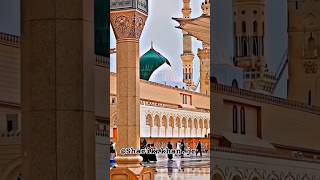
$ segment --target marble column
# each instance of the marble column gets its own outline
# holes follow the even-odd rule
[[[153,175],[151,169],[142,167],[140,164],[142,160],[141,156],[137,154],[122,154],[120,149],[127,148],[140,149],[140,81],[139,40],[147,18],[147,15],[135,9],[132,10],[125,10],[111,11],[111,22],[117,41],[117,94],[118,100],[117,111],[119,114],[118,124],[117,124],[119,131],[119,137],[116,146],[117,153],[116,160],[118,167],[111,170],[110,176],[112,180],[121,179],[129,179],[139,177],[142,179],[152,179]]]
[[[95,137],[94,92],[94,28],[93,24],[94,0],[74,0],[70,1],[60,0],[21,0],[22,14],[22,121],[23,161],[22,180],[95,180]]]

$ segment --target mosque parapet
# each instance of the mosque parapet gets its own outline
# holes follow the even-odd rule
[[[96,60],[95,58],[96,62],[96,65],[101,66],[108,68],[110,64],[109,58],[102,56],[96,55]]]
[[[294,109],[309,112],[315,114],[320,115],[320,107],[316,106],[310,106],[304,103],[299,102],[285,99],[281,98],[254,92],[247,90],[236,88],[233,87],[220,84],[213,84],[212,82],[212,89],[213,93],[220,93],[233,96],[244,98],[258,102],[271,104],[278,105],[283,107],[294,108]]]
[[[13,35],[4,33],[2,32],[0,32],[0,44],[2,44],[16,47],[20,47],[20,37],[18,36]]]
[[[274,153],[270,152],[270,153],[265,152],[253,151],[244,150],[235,148],[223,147],[215,146],[211,146],[211,151],[220,152],[232,153],[257,156],[263,157],[267,157],[281,159],[288,160],[301,161],[313,163],[320,163],[320,157],[319,157],[315,155],[311,157],[305,157],[304,158],[303,153],[299,152],[301,155],[302,156],[297,156],[294,154],[298,152],[293,151],[293,153],[284,154]]]

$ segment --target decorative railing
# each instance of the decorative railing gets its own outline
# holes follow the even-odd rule
[[[13,137],[17,137],[21,136],[21,132],[19,131],[14,131],[10,132],[1,132],[0,134],[0,138],[6,138]]]
[[[0,32],[0,44],[3,44],[12,46],[16,47],[20,47],[20,37],[18,36],[13,35],[4,33],[2,32]]]
[[[291,108],[316,114],[320,114],[320,107],[316,106],[311,106],[304,103],[299,102],[285,99],[273,96],[263,94],[250,91],[242,89],[234,88],[233,87],[220,84],[213,84],[212,87],[212,91],[218,93],[234,96],[244,98],[255,101],[263,103],[267,103],[284,107]]]
[[[106,136],[108,136],[108,132],[106,131],[97,130],[96,132],[96,136],[108,137]]]
[[[110,63],[109,58],[102,56],[96,55],[96,65],[97,65],[109,68]]]

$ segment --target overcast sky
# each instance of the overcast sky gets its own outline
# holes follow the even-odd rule
[[[175,17],[181,17],[182,0],[149,0],[150,11],[148,19],[143,33],[141,38],[140,53],[141,55],[149,49],[151,41],[153,41],[155,49],[167,57],[182,80],[182,65],[180,55],[182,52],[182,37],[181,30],[175,28],[178,24],[170,18]],[[286,0],[266,0],[266,59],[271,71],[276,71],[278,67],[284,52],[287,48],[287,9]],[[227,61],[229,64],[233,56],[232,33],[232,0],[214,0],[215,10],[212,16],[216,22],[212,27],[213,33],[213,50],[217,52],[217,57],[212,61],[219,62]],[[20,35],[20,0],[0,0],[0,32],[4,32],[17,35]],[[191,0],[193,13],[192,17],[200,16],[202,12],[200,6],[203,0]],[[287,72],[281,80],[280,92],[276,92],[279,96],[284,96],[286,92],[286,86]],[[202,44],[193,38],[193,47],[195,55],[198,49]],[[115,72],[115,56],[111,56],[111,70]],[[199,61],[197,55],[195,58],[195,72],[199,72]],[[111,32],[111,47],[115,47],[115,39]],[[199,77],[199,73],[195,73],[194,81],[198,81]]]
[[[182,17],[182,13],[181,10],[183,6],[182,0],[149,0],[149,15],[143,32],[140,41],[140,55],[142,55],[150,49],[151,40],[153,43],[154,49],[158,51],[168,59],[182,81],[182,64],[180,56],[182,53],[183,46],[182,45],[182,33],[180,29],[174,27],[179,25],[176,21],[172,20],[172,17]],[[194,80],[196,83],[199,79],[199,60],[196,54],[198,48],[202,47],[201,42],[193,38],[193,51],[195,55],[194,72]],[[199,17],[202,13],[201,6],[202,0],[191,0],[192,13],[192,17]],[[110,64],[112,73],[113,71],[114,73],[116,69],[115,65],[116,63],[115,59],[115,55],[112,55]],[[111,41],[111,48],[115,47],[116,43],[115,38],[112,31],[110,37]]]
[[[20,35],[20,0],[0,0],[0,32],[3,32],[12,34],[16,35]]]

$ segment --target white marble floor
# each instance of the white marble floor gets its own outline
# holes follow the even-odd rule
[[[149,163],[144,163],[144,165],[151,167],[155,170],[155,180],[209,180],[210,178],[210,160],[209,155],[205,154],[201,157],[197,156],[199,157],[175,158],[170,161],[166,158],[160,159],[159,158],[157,162]]]

